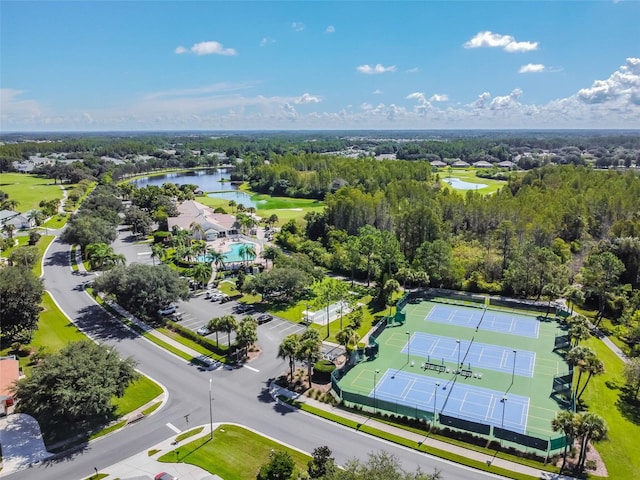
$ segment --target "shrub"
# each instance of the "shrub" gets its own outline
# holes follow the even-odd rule
[[[197,343],[214,353],[225,356],[229,353],[229,348],[226,346],[222,346],[211,340],[198,334],[193,331],[182,326],[174,322],[168,321],[167,324],[170,328],[172,330],[184,337]]]
[[[154,243],[162,243],[166,241],[171,235],[171,233],[167,231],[157,231],[153,233],[153,239]]]
[[[337,368],[334,363],[328,360],[320,360],[314,364],[314,377],[316,381],[320,382],[328,383],[331,379],[330,374]]]

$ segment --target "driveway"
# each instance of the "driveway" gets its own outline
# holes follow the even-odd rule
[[[39,424],[34,418],[29,415],[17,413],[0,419],[0,443],[2,450],[3,467],[2,472],[3,475],[19,470],[37,462],[44,460],[52,455],[46,449],[43,441]]]

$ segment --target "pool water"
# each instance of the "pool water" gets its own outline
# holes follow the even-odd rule
[[[241,243],[233,243],[227,246],[232,250],[223,252],[224,256],[224,262],[227,263],[241,262],[245,261],[240,252],[240,249],[244,244],[253,246],[252,244],[240,242]],[[211,260],[210,255],[201,255],[196,259],[200,262],[210,262]],[[253,256],[249,255],[247,259],[250,261],[255,259],[255,255]]]

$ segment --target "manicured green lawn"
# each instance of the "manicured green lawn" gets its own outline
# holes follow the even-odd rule
[[[436,172],[440,177],[441,181],[448,178],[457,178],[460,180],[471,183],[487,185],[487,187],[478,189],[477,192],[483,195],[486,195],[495,193],[502,187],[508,183],[505,181],[495,180],[478,177],[476,175],[477,169],[473,168],[467,169],[449,169],[445,167]],[[467,191],[462,190],[458,190],[448,186],[446,183],[442,182],[443,185],[453,191],[463,194]]]
[[[177,436],[175,439],[176,442],[180,442],[188,438],[196,435],[202,432],[204,428],[205,427],[200,427],[193,429],[183,433]]]
[[[59,229],[66,225],[67,221],[71,216],[64,214],[62,215],[55,215],[45,222],[42,226],[47,228],[54,229]]]
[[[0,181],[0,190],[8,194],[10,199],[15,200],[19,203],[15,210],[19,212],[26,212],[30,210],[39,208],[39,202],[43,200],[48,201],[55,199],[62,199],[63,195],[60,185],[54,185],[53,180],[44,178],[29,174],[11,173],[2,173]]]
[[[289,452],[296,464],[298,472],[303,472],[307,470],[307,464],[311,457],[296,450],[290,449],[274,441],[245,429],[234,425],[222,425],[214,431],[213,442],[209,438],[209,434],[203,437],[183,446],[178,449],[179,458],[175,450],[161,456],[158,460],[162,462],[172,463],[177,461],[198,466],[227,480],[255,480],[260,467],[268,461],[272,450]]]
[[[48,292],[45,292],[42,303],[43,311],[41,312],[38,324],[38,328],[34,334],[32,341],[27,347],[34,351],[43,345],[51,353],[58,351],[66,344],[73,341],[85,340],[87,337],[72,324],[56,306]],[[26,356],[19,359],[20,365],[27,375],[31,367],[28,366],[29,358]],[[0,351],[0,357],[10,353],[11,348],[8,347]]]
[[[139,408],[151,401],[162,393],[162,388],[157,384],[144,376],[141,376],[138,380],[127,388],[123,397],[119,398],[115,398],[113,402],[116,406],[116,416],[122,416]]]
[[[585,405],[591,412],[596,413],[604,418],[609,428],[609,440],[596,444],[596,448],[601,455],[607,467],[610,479],[623,479],[640,478],[640,456],[638,452],[638,439],[640,439],[640,409],[637,405],[635,409],[624,401],[622,388],[625,384],[623,374],[623,362],[599,340],[595,338],[590,338],[583,344],[593,349],[605,365],[606,373],[592,378],[582,398]]]
[[[41,260],[47,248],[55,238],[53,235],[43,235],[36,244],[39,254],[39,258],[33,268],[33,273],[39,278],[42,274],[42,264]],[[8,258],[15,249],[21,246],[27,246],[29,241],[28,235],[22,235],[14,237],[17,241],[17,245],[14,246],[2,251],[2,257]]]
[[[272,197],[268,195],[260,194],[254,194],[250,197],[253,201],[260,202],[259,207],[256,212],[258,216],[266,219],[273,214],[277,215],[278,219],[278,225],[282,225],[291,219],[298,219],[302,220],[306,213],[313,211],[322,212],[325,208],[323,203],[315,200],[284,197]],[[197,201],[214,209],[220,207],[226,210],[229,215],[233,213],[229,206],[229,201],[224,199],[220,199],[203,196],[196,199]]]

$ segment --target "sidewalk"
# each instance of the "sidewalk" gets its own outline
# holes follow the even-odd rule
[[[169,463],[157,461],[165,454],[202,437],[209,435],[210,431],[209,425],[205,425],[202,432],[178,442],[173,441],[177,435],[169,438],[155,445],[149,449],[138,453],[116,464],[98,470],[99,473],[106,474],[105,480],[114,480],[119,479],[123,480],[132,479],[148,480],[153,479],[155,475],[161,472],[167,472],[182,480],[223,480],[218,476],[212,474],[196,466],[185,463]],[[89,479],[94,472],[89,472],[85,479]],[[213,424],[214,430],[220,425]],[[148,455],[155,450],[154,455]]]

